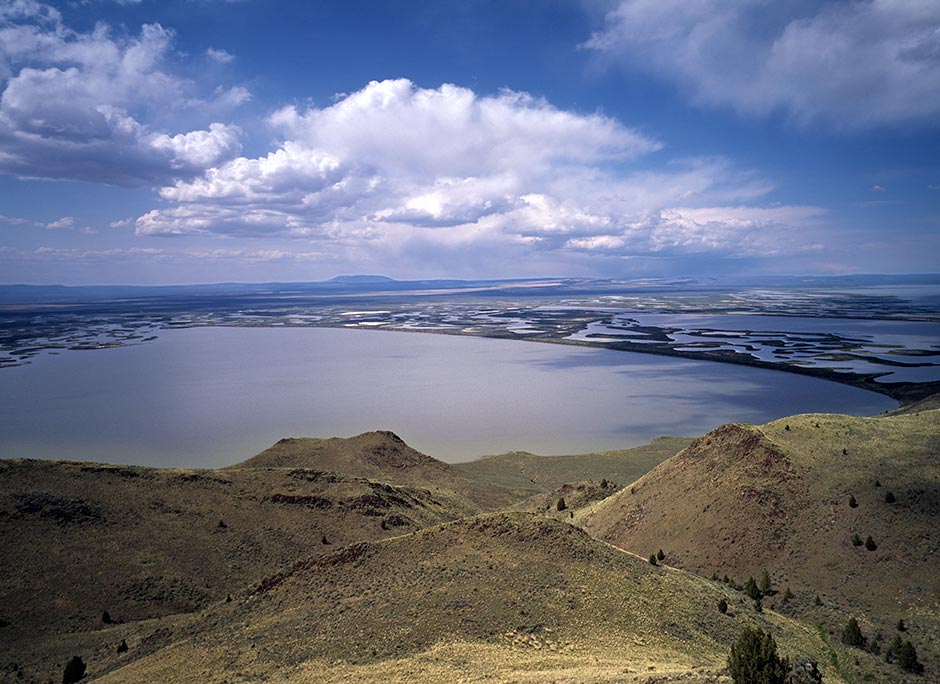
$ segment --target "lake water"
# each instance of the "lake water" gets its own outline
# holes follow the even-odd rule
[[[28,365],[0,370],[0,457],[63,458],[159,466],[217,467],[243,460],[285,436],[348,436],[374,429],[391,429],[420,451],[453,462],[514,449],[550,455],[616,449],[645,443],[660,435],[697,435],[728,421],[759,423],[798,412],[839,412],[868,416],[897,406],[881,395],[830,382],[776,371],[623,352],[516,341],[426,334],[344,329],[211,327],[164,331],[154,342],[122,348],[43,355]]]

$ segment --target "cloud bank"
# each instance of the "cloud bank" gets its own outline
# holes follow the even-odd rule
[[[544,100],[514,90],[483,97],[466,88],[446,84],[436,89],[421,88],[404,78],[372,83],[326,107],[301,111],[292,106],[275,111],[267,122],[282,138],[276,149],[262,157],[232,159],[191,180],[180,180],[159,191],[170,206],[149,211],[135,222],[138,235],[214,234],[258,237],[283,236],[330,244],[333,248],[395,256],[477,254],[481,260],[500,250],[510,254],[569,253],[616,255],[661,255],[716,252],[755,255],[779,252],[780,227],[811,220],[822,212],[805,207],[750,208],[743,204],[763,197],[773,186],[750,173],[739,172],[722,159],[693,159],[676,162],[659,171],[633,170],[634,162],[661,149],[662,144],[602,114],[581,114],[557,109]]]
[[[209,99],[199,98],[194,84],[173,74],[165,65],[171,52],[174,32],[157,24],[144,25],[136,37],[113,37],[108,26],[100,23],[89,33],[79,33],[66,27],[56,9],[30,0],[14,0],[0,8],[0,172],[29,177],[78,180],[128,186],[150,186],[201,174],[204,170],[240,153],[239,127],[215,121],[205,128],[171,134],[154,128],[150,120],[182,111],[193,113],[212,104],[235,107],[248,96],[242,87],[218,92]]]
[[[917,121],[934,125],[940,112],[940,3],[929,0],[832,0],[821,3],[792,2],[776,3],[769,0],[623,0],[607,16],[604,28],[587,40],[585,47],[609,56],[631,69],[643,70],[678,83],[698,104],[727,107],[748,115],[764,115],[779,111],[802,123],[821,121],[855,129]]]

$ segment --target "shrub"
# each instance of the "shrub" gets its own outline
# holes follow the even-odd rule
[[[885,495],[884,499],[885,503],[891,504],[895,502],[896,501],[896,497],[895,496],[892,492],[888,491]]]
[[[897,655],[897,661],[900,668],[905,671],[917,674],[922,674],[924,670],[923,664],[919,662],[915,648],[911,641],[906,641],[899,647]]]
[[[655,554],[651,554],[649,557],[649,563],[654,566],[658,565],[657,561],[656,556]]]
[[[727,664],[733,681],[737,684],[784,684],[790,668],[787,660],[778,658],[776,644],[771,634],[766,633],[759,629],[746,628],[731,649]]]
[[[865,539],[865,546],[868,551],[873,551],[877,549],[877,545],[870,535]]]
[[[851,495],[848,503],[851,508],[854,508],[858,506],[858,504],[854,496],[855,495]]]
[[[63,684],[74,684],[78,682],[84,677],[86,670],[86,666],[80,657],[76,655],[69,661],[65,667],[63,675]]]
[[[718,601],[718,609],[721,614],[727,614],[728,605],[727,601],[723,598]]]
[[[564,511],[567,507],[564,497],[562,497],[557,500],[556,507],[557,511]]]
[[[657,553],[657,560],[662,561],[665,559],[665,555],[662,549],[658,549],[660,550]]]
[[[842,638],[842,643],[851,646],[859,648],[864,648],[866,644],[866,640],[860,629],[856,618],[850,618],[843,631]]]
[[[852,542],[853,546],[860,546],[864,543],[863,542],[858,533],[854,533],[852,537]]]

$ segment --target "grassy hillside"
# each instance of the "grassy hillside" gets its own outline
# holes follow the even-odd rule
[[[785,654],[812,653],[824,660],[828,649],[817,633],[770,611],[758,615],[737,592],[687,573],[655,566],[597,541],[572,526],[529,514],[493,514],[450,523],[379,542],[358,544],[301,562],[239,593],[232,603],[215,606],[166,639],[166,646],[139,657],[136,636],[131,636],[125,663],[102,678],[100,682],[192,682],[253,681],[268,677],[280,682],[387,681],[395,677],[415,681],[651,681],[717,681],[730,645],[744,625],[759,625],[774,632]],[[721,615],[715,606],[723,597],[732,605],[728,615]],[[117,657],[95,665],[99,671],[122,664]],[[827,682],[842,681],[832,671]]]
[[[452,519],[458,516],[430,492],[307,469],[231,469],[223,471],[166,470],[87,463],[0,460],[0,551],[4,570],[0,575],[0,660],[14,657],[23,640],[49,634],[101,629],[104,610],[115,620],[130,621],[196,610],[221,599],[300,557],[320,549],[389,536]]]
[[[797,594],[789,609],[840,630],[846,615],[857,615],[868,636],[882,630],[890,641],[897,620],[903,617],[910,627],[908,635],[925,655],[931,672],[940,672],[940,575],[936,572],[940,549],[940,410],[871,418],[830,415],[798,415],[761,426],[725,425],[701,438],[623,491],[575,515],[588,532],[641,555],[664,549],[669,562],[705,576],[726,575],[741,582],[767,569],[775,587],[782,592],[788,586]],[[870,534],[877,548],[870,550],[862,543]],[[825,605],[814,605],[817,593]]]
[[[935,573],[940,544],[940,410],[866,418],[804,414],[762,426],[726,425],[697,440],[661,439],[644,448],[584,456],[551,457],[511,454],[453,467],[413,450],[391,433],[368,433],[346,440],[286,439],[244,463],[216,471],[166,470],[87,463],[0,460],[0,682],[59,682],[65,660],[80,653],[94,681],[111,682],[449,682],[728,682],[724,668],[729,646],[747,624],[772,631],[785,654],[817,657],[829,683],[929,681],[940,669],[940,579]],[[905,676],[881,657],[839,643],[847,618],[857,617],[864,633],[886,648],[901,617],[927,669],[925,677]],[[740,583],[767,569],[774,585],[761,612],[739,589],[706,577],[728,575]],[[877,549],[851,543],[855,533],[875,540]],[[661,547],[665,565],[653,566],[646,559]],[[730,604],[726,615],[717,610],[721,598]]]
[[[512,452],[500,455],[486,457],[466,463],[455,464],[454,468],[479,480],[510,489],[548,492],[577,481],[599,481],[603,479],[619,483],[628,483],[637,479],[663,461],[688,445],[693,438],[673,437],[660,437],[649,444],[629,449],[580,455],[558,456],[540,456],[525,452]]]

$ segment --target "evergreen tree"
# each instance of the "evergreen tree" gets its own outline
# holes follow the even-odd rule
[[[824,604],[823,603],[819,595],[818,594],[815,596],[814,603],[817,606],[821,606]]]
[[[654,566],[658,565],[657,561],[656,556],[655,554],[651,554],[649,557],[649,563]]]
[[[778,658],[776,644],[771,634],[766,633],[759,629],[746,628],[731,649],[728,665],[734,684],[784,684],[790,668],[787,660]]]
[[[662,561],[664,560],[665,556],[665,555],[662,549],[658,549],[660,550],[657,553],[657,560]]]
[[[842,638],[842,642],[847,645],[859,648],[864,648],[866,644],[866,640],[860,629],[857,620],[854,618],[850,618],[843,631]]]
[[[896,634],[885,654],[885,661],[890,663],[895,661],[902,646],[904,645],[900,635]]]
[[[859,534],[857,532],[853,534],[852,538],[852,542],[853,546],[860,546],[864,543],[863,542]]]
[[[873,551],[877,549],[877,545],[869,534],[865,541],[865,546],[868,551]]]
[[[600,487],[603,489],[607,489],[608,487],[608,482],[606,479],[602,479],[600,483]]]
[[[849,507],[854,508],[858,506],[858,504],[854,496],[855,495],[851,495],[849,499]]]
[[[766,569],[762,573],[759,586],[760,591],[764,595],[769,595],[771,590],[771,582],[770,577]]]
[[[782,603],[786,604],[787,603],[794,598],[794,596],[789,586],[787,586],[784,595],[782,599]]]
[[[900,668],[905,671],[917,674],[922,674],[924,670],[923,664],[919,662],[914,645],[909,641],[905,641],[898,650],[897,657],[897,661]]]
[[[906,630],[907,629],[903,619],[902,617],[901,619],[899,619],[896,627],[897,631],[902,632]]]
[[[750,577],[747,582],[745,586],[745,592],[751,599],[755,600],[760,599],[761,593],[753,577]]]
[[[556,507],[557,511],[564,511],[567,507],[564,497],[562,497],[557,500]]]
[[[69,661],[65,667],[63,675],[63,684],[74,684],[80,681],[85,676],[86,666],[80,657],[76,655]]]
[[[723,598],[718,601],[718,609],[721,614],[726,614],[728,607],[727,601]]]
[[[889,491],[885,495],[884,499],[886,503],[891,504],[895,502],[896,498],[894,494],[893,493]]]

